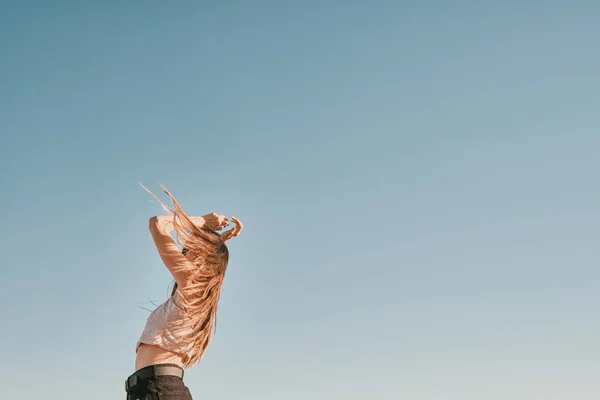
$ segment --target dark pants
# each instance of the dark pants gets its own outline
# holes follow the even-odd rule
[[[176,376],[153,376],[149,378],[139,380],[136,385],[131,388],[127,393],[127,400],[193,400],[189,390],[185,385],[182,379]],[[160,364],[163,365],[172,365],[170,364]]]

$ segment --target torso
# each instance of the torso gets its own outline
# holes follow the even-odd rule
[[[185,357],[184,352],[187,347],[185,332],[175,332],[176,328],[172,325],[181,317],[175,299],[182,294],[177,291],[175,295],[171,297],[153,311],[148,318],[146,325],[136,348],[136,358],[135,365],[136,371],[150,365],[170,363],[168,364],[176,364],[183,367]]]
[[[150,365],[168,363],[176,364],[183,367],[183,355],[172,352],[155,345],[151,345],[142,343],[138,348],[136,357],[135,366],[135,371]]]

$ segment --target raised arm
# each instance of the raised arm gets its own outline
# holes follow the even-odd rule
[[[156,216],[149,219],[149,229],[158,252],[163,262],[174,278],[179,287],[184,287],[188,279],[190,263],[182,253],[171,236],[171,233],[174,231],[173,216]]]
[[[179,248],[170,234],[175,231],[172,214],[167,216],[156,216],[149,219],[149,228],[158,252],[163,262],[174,278],[179,287],[184,287],[190,274],[191,268],[191,264]],[[189,218],[195,226],[216,231],[224,228],[229,225],[229,220],[224,216],[211,213],[200,217],[191,217]]]

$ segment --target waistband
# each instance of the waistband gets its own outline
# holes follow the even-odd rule
[[[184,371],[181,367],[176,364],[155,364],[143,368],[130,375],[125,382],[125,391],[128,392],[141,380],[156,376],[175,376],[183,379]]]

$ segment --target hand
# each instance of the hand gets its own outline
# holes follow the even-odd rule
[[[224,242],[237,236],[242,232],[243,226],[241,222],[236,218],[232,216],[231,219],[235,224],[235,226],[230,230],[222,233],[222,238]]]
[[[203,220],[203,226],[208,229],[216,231],[221,230],[228,226],[229,222],[228,218],[223,215],[218,215],[214,213],[211,213],[199,218]],[[193,217],[192,220],[193,222]]]

